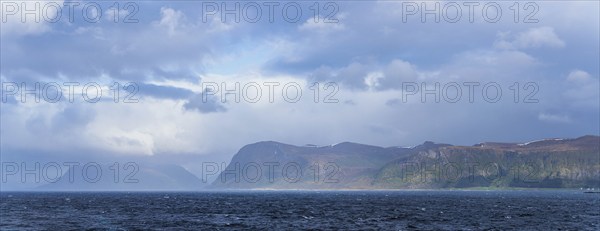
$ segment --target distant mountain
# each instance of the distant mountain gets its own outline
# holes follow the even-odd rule
[[[88,168],[86,172],[81,165],[68,169],[66,173],[55,182],[50,182],[37,188],[37,190],[50,191],[140,191],[144,190],[161,191],[185,191],[201,189],[204,185],[200,179],[182,167],[177,165],[138,165],[126,167],[121,165],[118,173],[114,169],[107,165],[99,165],[102,170],[101,174],[97,175],[96,168]]]
[[[391,160],[403,157],[409,153],[410,149],[404,148],[385,148],[348,142],[325,146],[296,146],[269,141],[261,142],[244,146],[233,158],[231,162],[213,183],[213,186],[221,188],[344,188],[362,184],[369,185],[372,179],[382,166]]]
[[[270,141],[251,144],[240,149],[226,168],[212,184],[212,188],[245,189],[387,189],[402,188],[445,188],[490,187],[561,188],[600,187],[600,136],[584,136],[576,139],[549,139],[524,143],[502,143],[492,142],[482,143],[472,146],[454,146],[447,144],[439,144],[429,141],[417,146],[408,148],[394,147],[387,148],[347,142],[328,146],[297,146]]]

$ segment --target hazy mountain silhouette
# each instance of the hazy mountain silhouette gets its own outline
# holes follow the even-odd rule
[[[139,191],[143,190],[160,191],[184,191],[201,189],[204,185],[200,179],[182,167],[177,165],[139,165],[136,171],[133,167],[125,169],[121,169],[117,175],[114,171],[107,171],[107,168],[103,168],[100,176],[97,175],[95,170],[89,170],[84,178],[82,169],[77,167],[69,169],[60,179],[55,182],[48,183],[37,188],[38,190],[49,191]]]

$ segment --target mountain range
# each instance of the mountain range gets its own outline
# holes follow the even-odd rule
[[[333,145],[321,146],[310,145],[297,146],[271,141],[249,144],[240,149],[210,187],[220,189],[418,189],[487,187],[492,188],[579,188],[600,187],[600,137],[591,135],[572,139],[548,139],[524,143],[507,143],[489,142],[468,146],[458,146],[428,142],[412,147],[382,147],[346,142]]]
[[[203,188],[204,184],[200,179],[181,166],[166,164],[156,165],[136,164],[134,165],[126,165],[126,167],[121,166],[120,170],[116,172],[114,166],[102,165],[97,169],[91,168],[83,170],[81,166],[70,168],[59,179],[54,182],[48,182],[36,188],[36,190],[45,191],[188,191],[199,190]],[[100,168],[100,172],[96,171]]]
[[[211,177],[195,175],[179,165],[167,164],[141,164],[134,166],[121,166],[116,178],[110,164],[102,166],[102,177],[96,177],[95,172],[88,169],[84,171],[82,167],[67,169],[57,181],[36,186],[34,190],[53,191],[138,191],[144,190],[165,191],[188,191],[213,189],[417,189],[462,188],[600,188],[600,137],[589,135],[571,139],[547,139],[524,143],[510,143],[488,142],[467,146],[458,146],[427,141],[420,145],[409,147],[383,147],[347,142],[323,146],[309,145],[299,146],[270,141],[258,142],[244,146],[234,155],[229,164],[215,167]],[[0,190],[8,190],[16,184],[4,182]],[[11,179],[21,179],[18,174],[2,176]]]

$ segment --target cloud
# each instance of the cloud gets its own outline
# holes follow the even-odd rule
[[[592,79],[591,75],[588,73],[584,71],[580,70],[574,70],[570,72],[567,78],[567,81],[578,83],[586,83],[591,81]]]
[[[159,26],[164,27],[166,28],[169,34],[169,35],[173,35],[178,27],[180,27],[180,23],[184,20],[184,14],[180,11],[175,10],[171,8],[163,7],[160,10],[161,15],[161,19],[158,23]]]
[[[342,68],[334,68],[327,66],[322,66],[313,71],[310,75],[311,81],[326,82],[334,82],[342,84],[349,88],[363,90],[367,89],[376,90],[399,89],[403,82],[410,82],[417,81],[420,74],[414,65],[402,60],[395,59],[383,65],[370,60],[360,61],[355,61]]]
[[[201,93],[195,95],[186,102],[183,106],[186,110],[193,111],[197,111],[202,113],[221,112],[225,112],[228,110],[218,101],[219,97],[211,93],[211,89],[206,89]]]
[[[84,104],[60,102],[58,103],[36,103],[29,101],[25,103],[20,102],[16,104],[2,104],[2,141],[3,148],[34,151],[66,152],[84,147],[88,147],[92,143],[85,133],[86,127],[93,123],[98,115],[92,104]],[[37,145],[30,145],[33,143]]]
[[[116,24],[107,19],[94,24],[79,20],[45,25],[45,30],[15,39],[4,37],[6,25],[2,25],[2,58],[1,81],[30,82],[41,81],[115,82],[139,84],[140,102],[135,104],[116,104],[110,101],[79,105],[59,104],[23,104],[14,100],[2,105],[2,150],[16,150],[11,156],[32,150],[60,156],[64,153],[75,153],[74,148],[90,150],[96,155],[176,155],[184,153],[196,156],[214,152],[226,161],[241,145],[262,140],[275,140],[297,144],[353,141],[388,146],[417,144],[425,140],[462,144],[470,144],[487,140],[510,141],[542,138],[547,135],[570,137],[597,132],[599,96],[598,77],[598,23],[592,11],[597,8],[597,2],[540,2],[540,24],[514,24],[511,16],[493,24],[481,20],[476,13],[476,23],[422,23],[419,14],[402,23],[401,2],[337,2],[345,14],[338,14],[339,24],[314,23],[309,10],[298,23],[289,23],[276,16],[276,22],[243,23],[222,23],[218,15],[202,23],[201,2],[193,1],[172,2],[139,2],[138,23]],[[226,82],[301,82],[303,99],[295,104],[282,101],[280,87],[276,92],[276,103],[224,103],[201,87],[201,81]],[[482,100],[481,86],[475,90],[475,103],[465,102],[468,94],[464,87],[460,103],[431,102],[422,103],[418,94],[406,102],[401,99],[401,82],[449,83],[466,81],[499,82],[503,91],[502,100],[494,105]],[[522,88],[519,103],[515,103],[510,86],[515,82],[533,82],[539,85],[538,103],[527,104],[520,102],[528,92]],[[333,92],[323,88],[326,82],[337,82],[340,88],[334,95],[340,103],[323,104],[323,98]],[[314,102],[315,93],[311,82],[320,82],[319,103]],[[566,3],[570,11],[560,11]],[[576,26],[558,20],[574,21]],[[543,12],[555,12],[542,18]]]
[[[2,2],[2,20],[0,23],[2,27],[0,31],[0,37],[18,37],[28,35],[39,35],[51,31],[51,25],[56,18],[60,18],[61,16],[57,15],[62,6],[64,1],[26,1],[19,0],[13,1]],[[36,13],[25,15],[24,21],[22,17],[24,8],[25,9]]]
[[[38,79],[56,79],[81,81],[88,80],[95,80],[103,76],[120,80],[142,82],[151,80],[177,79],[198,80],[198,75],[204,72],[204,60],[216,55],[213,51],[224,43],[234,42],[238,39],[223,40],[228,34],[217,28],[222,26],[210,23],[202,23],[199,18],[188,19],[183,11],[161,6],[147,5],[135,15],[139,23],[115,23],[108,20],[102,20],[96,23],[89,23],[78,17],[73,23],[67,22],[68,18],[64,14],[60,22],[47,25],[54,33],[40,33],[33,35],[28,39],[3,39],[2,55],[12,58],[2,60],[2,74],[9,80],[21,80],[25,78]],[[80,5],[76,10],[82,10]],[[235,33],[229,29],[228,33]],[[108,5],[105,10],[109,11]]]
[[[556,48],[560,48],[565,46],[565,42],[560,39],[556,34],[552,27],[540,27],[538,28],[532,28],[525,32],[519,34],[516,39],[515,43],[518,47],[525,48],[537,48],[546,46]]]
[[[331,19],[325,18],[319,16],[315,18],[311,18],[307,19],[304,23],[299,26],[299,30],[303,32],[307,32],[330,33],[339,33],[346,28],[344,24],[339,22],[345,18],[345,14],[340,18],[336,18],[335,21]]]
[[[545,113],[541,113],[538,115],[538,119],[545,122],[558,123],[570,123],[572,122],[569,116],[565,115],[561,115]]]
[[[591,76],[588,72],[581,70],[576,69],[571,71],[565,79],[565,84],[561,86],[564,93],[565,98],[570,105],[575,106],[590,108],[596,108],[600,107],[600,80]]]
[[[310,75],[310,80],[318,82],[335,82],[346,86],[352,89],[365,89],[366,87],[365,79],[368,75],[370,71],[374,69],[374,67],[368,64],[364,64],[360,62],[353,62],[342,68],[334,68],[327,66],[322,66],[313,71]]]
[[[60,112],[54,115],[51,120],[51,130],[54,134],[69,133],[75,133],[71,135],[77,135],[80,129],[86,126],[93,121],[96,115],[96,112],[88,107],[77,105],[68,105]]]
[[[191,91],[186,89],[175,87],[169,86],[165,86],[157,85],[149,83],[142,83],[138,85],[140,95],[145,95],[158,98],[171,99],[186,99],[195,94]]]
[[[438,78],[442,80],[485,81],[505,81],[529,79],[537,76],[536,72],[541,65],[539,60],[527,53],[516,50],[499,50],[487,48],[488,49],[479,49],[466,51],[456,54],[450,61],[440,68]]]
[[[385,77],[381,78],[378,83],[379,89],[387,89],[394,88],[399,89],[402,85],[403,82],[416,82],[420,74],[419,73],[414,65],[408,62],[401,60],[395,59],[390,62],[384,69]]]
[[[379,72],[371,72],[365,77],[364,82],[368,89],[373,90],[378,88],[381,86],[380,83],[380,79],[384,78],[384,77],[383,73]]]
[[[565,42],[559,38],[555,31],[553,27],[543,27],[531,28],[524,32],[519,33],[513,37],[510,32],[499,33],[500,40],[495,43],[496,47],[506,49],[515,49],[538,48],[546,47],[555,48],[560,48],[565,47]]]

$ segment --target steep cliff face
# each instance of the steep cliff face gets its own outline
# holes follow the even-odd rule
[[[367,189],[388,188],[445,188],[478,187],[512,187],[559,188],[600,187],[600,136],[585,136],[575,139],[551,139],[519,144],[513,143],[483,143],[472,146],[455,146],[430,142],[411,148],[392,147],[388,148],[352,143],[343,143],[321,147],[311,146],[296,146],[274,142],[261,142],[245,146],[235,155],[226,169],[211,185],[217,188],[246,188],[311,189],[359,188]]]
[[[386,164],[377,175],[373,187],[392,188],[432,188],[455,187],[520,187],[543,188],[563,188],[600,187],[600,164],[599,137],[587,136],[575,139],[561,140],[546,140],[521,144],[485,143],[470,147],[460,146],[453,146],[429,149],[415,153],[405,158]]]

